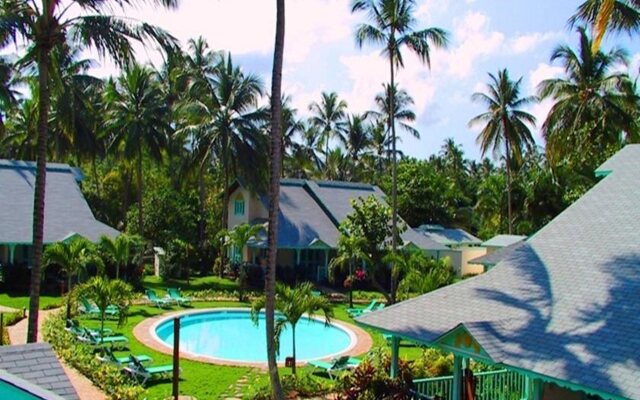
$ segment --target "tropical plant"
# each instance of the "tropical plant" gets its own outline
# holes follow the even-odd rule
[[[287,326],[290,326],[292,334],[292,356],[294,361],[292,365],[292,373],[296,375],[296,326],[302,317],[312,318],[316,313],[322,313],[326,324],[330,323],[333,316],[333,310],[331,304],[327,298],[313,295],[313,284],[306,282],[294,287],[290,287],[280,283],[276,284],[275,309],[279,314],[275,323],[275,331],[276,347],[279,348],[280,336]],[[255,324],[258,324],[260,311],[265,307],[265,299],[261,298],[252,302],[251,313],[251,317]]]
[[[309,110],[312,114],[310,118],[310,123],[315,126],[320,130],[320,141],[324,144],[325,164],[327,164],[329,155],[329,143],[331,139],[337,139],[344,142],[344,132],[346,125],[347,113],[346,115],[347,104],[344,100],[340,100],[336,92],[327,93],[322,91],[320,103],[314,102],[309,105]]]
[[[10,110],[14,108],[18,104],[19,94],[15,86],[20,82],[21,78],[20,74],[15,69],[14,65],[4,56],[0,56],[0,140],[5,132],[4,122],[6,117]]]
[[[100,312],[100,317],[101,327],[100,332],[104,332],[104,323],[106,316],[107,307],[114,305],[118,307],[118,326],[122,326],[126,320],[128,309],[134,296],[132,287],[127,283],[121,280],[110,280],[102,276],[95,276],[85,283],[76,288],[77,294],[93,300]],[[101,341],[103,336],[101,334]]]
[[[359,12],[365,12],[371,23],[364,23],[357,26],[355,35],[357,46],[361,47],[368,42],[384,46],[383,54],[388,58],[390,70],[390,88],[396,88],[395,79],[395,69],[405,66],[401,51],[403,47],[407,47],[430,67],[431,53],[431,47],[446,47],[448,41],[446,32],[439,28],[430,28],[419,30],[414,30],[417,21],[413,15],[415,7],[415,0],[352,0],[352,13]],[[397,182],[395,112],[390,112],[388,122],[391,135],[392,177],[392,251],[396,250],[398,243]],[[389,110],[398,110],[394,104],[395,96],[389,96]]]
[[[276,400],[284,400],[284,394],[280,380],[276,358],[275,305],[276,263],[277,259],[280,179],[281,175],[280,169],[282,165],[282,131],[281,127],[282,115],[282,72],[284,52],[285,24],[285,0],[276,0],[276,29],[271,90],[272,100],[271,105],[269,183],[268,232],[268,254],[267,269],[265,273],[265,331],[266,335],[268,368],[273,397]]]
[[[341,233],[338,239],[338,243],[337,256],[332,259],[329,265],[330,275],[335,278],[336,273],[346,268],[348,271],[349,307],[353,308],[354,265],[357,261],[368,262],[368,257],[365,251],[367,244],[367,238],[348,232],[347,227],[342,224],[339,228]]]
[[[72,277],[77,276],[82,272],[86,270],[89,265],[96,265],[101,269],[103,266],[102,259],[97,255],[95,247],[92,243],[83,238],[77,238],[64,242],[57,242],[47,246],[43,255],[43,266],[47,268],[52,266],[56,266],[67,275],[67,290],[70,291],[72,287]]]
[[[498,72],[497,76],[489,73],[490,81],[486,88],[487,92],[475,92],[471,100],[483,103],[487,107],[487,111],[469,120],[469,126],[484,125],[476,140],[480,146],[483,157],[491,149],[495,156],[501,153],[504,147],[505,162],[507,173],[508,233],[511,234],[513,230],[513,221],[511,195],[512,177],[513,168],[521,164],[523,149],[530,149],[534,143],[529,125],[535,125],[535,117],[521,108],[535,101],[533,96],[521,97],[520,92],[521,78],[515,81],[510,79],[508,71],[505,69]]]
[[[555,101],[542,127],[542,132],[547,142],[547,156],[552,166],[556,166],[564,161],[575,167],[585,163],[591,167],[595,167],[623,145],[624,141],[636,141],[640,139],[640,127],[638,123],[637,112],[639,99],[627,74],[618,70],[617,66],[627,64],[626,52],[617,48],[605,53],[599,51],[594,54],[591,50],[592,43],[583,28],[578,28],[580,44],[576,51],[565,45],[556,48],[551,57],[552,62],[558,60],[564,65],[565,77],[547,79],[539,84],[538,93],[541,98],[549,98]]]
[[[399,300],[404,300],[411,297],[427,293],[452,283],[455,277],[455,273],[450,265],[448,259],[436,260],[427,256],[423,251],[416,249],[404,249],[396,253],[389,253],[385,258],[385,262],[395,266],[392,271],[398,281],[397,296]]]
[[[575,14],[570,18],[569,22],[570,26],[574,26],[580,22],[586,22],[593,26],[593,35],[594,39],[590,49],[594,55],[598,52],[603,38],[607,30],[618,31],[625,31],[629,33],[637,33],[640,29],[640,1],[636,0],[587,0],[579,6]]]
[[[419,132],[409,124],[414,122],[416,118],[415,112],[411,109],[415,103],[413,99],[406,90],[397,88],[397,84],[393,86],[385,83],[383,86],[383,92],[376,95],[374,101],[377,109],[366,112],[368,116],[373,116],[378,120],[382,122],[388,127],[393,112],[393,121],[404,131],[416,138],[420,138]],[[400,141],[400,138],[395,139]]]
[[[101,236],[99,244],[100,248],[104,254],[112,260],[116,268],[116,279],[120,279],[120,268],[128,265],[132,258],[135,248],[140,245],[142,241],[140,237],[135,235],[121,234],[114,238],[111,238],[107,236]]]
[[[125,65],[133,59],[132,41],[145,42],[151,38],[168,49],[174,45],[174,39],[164,31],[146,23],[138,24],[126,19],[118,18],[101,13],[114,5],[120,6],[141,3],[135,0],[97,0],[87,1],[73,0],[68,4],[59,0],[43,0],[40,5],[30,0],[8,0],[0,4],[0,47],[4,47],[13,42],[24,41],[27,45],[25,56],[20,62],[24,65],[35,65],[38,73],[38,113],[37,166],[34,196],[33,221],[33,258],[27,342],[37,341],[37,327],[43,244],[44,215],[47,145],[48,138],[52,72],[57,67],[52,62],[52,51],[69,42],[76,44],[81,48],[93,48],[103,55],[109,54],[119,65]],[[170,7],[176,7],[179,0],[150,0],[150,3]],[[71,4],[77,6],[81,15],[70,16],[67,12]]]

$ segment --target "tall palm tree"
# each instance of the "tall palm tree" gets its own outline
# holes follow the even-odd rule
[[[419,139],[420,135],[418,131],[410,125],[416,120],[416,115],[412,108],[414,105],[414,100],[405,89],[399,89],[396,85],[392,86],[385,83],[383,86],[383,92],[377,94],[374,99],[375,104],[377,109],[369,111],[366,115],[372,116],[381,121],[388,127],[392,112],[395,123],[401,127],[400,128],[414,137]],[[400,138],[395,139],[400,141]]]
[[[585,22],[589,24],[593,27],[593,39],[591,50],[593,54],[597,53],[600,49],[600,45],[605,34],[609,29],[618,32],[625,31],[629,33],[637,33],[640,29],[640,0],[587,0],[580,5],[569,21],[570,26],[574,26],[580,22]]]
[[[580,44],[576,51],[565,45],[560,46],[553,51],[551,61],[559,60],[564,66],[565,76],[546,80],[539,84],[538,93],[541,98],[550,98],[555,101],[542,127],[542,132],[547,142],[547,155],[551,165],[557,165],[559,160],[578,159],[594,164],[604,160],[609,151],[616,151],[621,145],[623,140],[637,141],[640,137],[640,127],[637,121],[638,97],[627,74],[623,72],[618,72],[616,66],[627,63],[626,53],[620,49],[613,49],[607,53],[591,51],[592,43],[584,29],[579,28]]]
[[[292,336],[292,354],[294,361],[292,365],[292,373],[296,376],[296,324],[305,316],[310,319],[318,312],[322,312],[326,324],[330,323],[333,316],[333,311],[331,302],[326,298],[313,295],[314,286],[309,282],[305,282],[293,288],[280,283],[276,285],[275,309],[280,313],[275,324],[275,337],[278,344],[280,336],[287,326],[291,326]],[[252,303],[251,314],[252,319],[256,324],[259,319],[259,314],[265,305],[265,298],[260,298]]]
[[[515,81],[510,79],[507,69],[505,69],[498,72],[497,76],[489,73],[490,82],[487,86],[487,93],[477,92],[472,95],[472,100],[483,103],[487,107],[487,111],[471,119],[468,125],[473,126],[484,124],[483,128],[476,140],[481,148],[481,152],[483,156],[491,149],[495,155],[501,153],[504,147],[505,162],[507,173],[508,217],[508,234],[512,233],[513,224],[511,199],[512,181],[512,170],[515,165],[519,165],[522,159],[523,148],[528,149],[535,144],[529,125],[534,126],[536,121],[535,117],[521,108],[535,101],[533,96],[521,97],[520,92],[521,78]]]
[[[131,259],[136,246],[140,244],[141,238],[134,235],[122,234],[113,239],[107,236],[101,236],[99,244],[100,248],[114,263],[116,267],[116,279],[119,279],[120,268],[127,266]]]
[[[138,24],[126,19],[118,18],[102,13],[110,10],[114,5],[122,6],[140,3],[143,0],[73,0],[66,2],[59,0],[5,0],[0,5],[0,48],[22,39],[28,46],[23,64],[36,64],[38,75],[38,90],[39,94],[38,111],[37,168],[34,195],[33,224],[33,264],[31,273],[30,301],[27,342],[37,341],[37,325],[42,262],[47,145],[49,122],[51,70],[56,67],[51,61],[51,54],[54,49],[67,42],[72,42],[82,48],[94,48],[101,54],[110,56],[120,65],[125,65],[133,59],[132,41],[143,42],[153,39],[167,48],[175,45],[172,37],[165,32],[146,23]],[[178,0],[149,0],[150,3],[167,7],[177,7]],[[70,5],[77,6],[81,15],[71,15],[67,12]]]
[[[282,72],[284,52],[285,28],[285,0],[277,0],[276,15],[276,29],[272,75],[271,93],[273,101],[271,103],[271,117],[269,179],[268,238],[268,256],[267,269],[265,275],[265,331],[266,337],[268,366],[272,395],[275,400],[285,400],[284,392],[279,377],[276,355],[275,302],[276,269],[278,238],[278,226],[279,202],[282,138],[281,122],[282,118]]]
[[[125,68],[124,73],[114,82],[108,83],[105,95],[105,103],[107,111],[105,124],[112,137],[111,148],[120,150],[126,160],[135,160],[136,169],[138,215],[138,234],[144,237],[143,208],[143,158],[147,153],[153,160],[160,161],[162,157],[162,150],[166,145],[167,137],[171,130],[167,117],[168,112],[164,93],[157,79],[157,75],[150,67],[134,64]],[[142,256],[138,262],[142,263]]]
[[[321,133],[321,140],[325,147],[325,164],[329,155],[329,144],[330,140],[336,138],[343,141],[343,136],[346,123],[347,111],[347,104],[344,100],[340,100],[336,92],[327,93],[322,91],[320,103],[314,102],[309,105],[309,110],[312,114],[310,118],[310,123],[320,129]]]
[[[353,12],[365,12],[370,22],[358,25],[355,35],[357,46],[361,47],[366,43],[370,43],[384,46],[383,55],[389,59],[390,77],[389,88],[395,88],[395,69],[405,66],[401,51],[405,47],[417,55],[423,63],[430,67],[432,47],[446,47],[448,41],[446,32],[439,28],[430,28],[418,30],[414,30],[417,21],[413,15],[415,7],[415,0],[352,0],[351,7]],[[398,241],[397,182],[396,133],[395,122],[395,113],[391,112],[388,123],[391,134],[392,160],[392,250],[396,252]],[[395,110],[394,96],[390,96],[389,110]],[[391,286],[395,285],[393,278]]]
[[[368,261],[368,256],[364,250],[366,247],[367,243],[365,238],[359,235],[350,233],[346,230],[342,230],[341,234],[338,239],[338,243],[337,257],[333,258],[329,265],[331,276],[334,276],[337,271],[346,267],[348,271],[350,281],[349,290],[349,308],[353,308],[353,290],[354,278],[353,274],[354,268],[354,264],[359,260],[364,261]]]

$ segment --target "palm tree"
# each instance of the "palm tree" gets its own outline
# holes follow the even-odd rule
[[[97,276],[92,278],[84,284],[78,288],[78,295],[90,298],[94,301],[100,312],[101,327],[100,332],[104,332],[104,323],[106,315],[106,311],[109,306],[114,305],[118,307],[118,326],[122,326],[126,319],[128,309],[134,296],[132,286],[125,282],[120,280],[110,280],[101,276]]]
[[[131,259],[136,246],[140,244],[141,238],[134,235],[121,234],[113,239],[107,236],[101,236],[99,244],[100,248],[114,263],[116,267],[116,279],[119,279],[119,272],[121,267],[126,267]]]
[[[340,146],[329,151],[324,170],[324,179],[329,180],[348,180],[350,176],[349,172],[352,168],[352,164],[350,159]]]
[[[110,82],[107,86],[105,94],[105,104],[107,109],[106,122],[107,129],[112,135],[111,148],[119,148],[126,160],[136,160],[138,218],[138,234],[144,236],[143,209],[143,158],[146,153],[158,162],[162,159],[162,150],[166,145],[167,137],[171,130],[167,117],[168,110],[165,100],[165,94],[158,82],[156,73],[150,67],[134,64],[125,68],[124,73],[118,78],[116,83]],[[138,262],[142,263],[142,256]]]
[[[4,121],[9,111],[15,107],[18,103],[19,93],[15,87],[21,80],[20,74],[15,70],[15,66],[4,56],[0,56],[0,138],[5,132]]]
[[[281,125],[282,117],[282,72],[284,52],[285,26],[285,0],[277,0],[276,21],[276,29],[272,75],[271,93],[273,101],[271,103],[271,117],[269,179],[268,236],[268,258],[267,269],[265,273],[265,331],[266,337],[268,366],[272,395],[275,400],[285,400],[284,392],[280,381],[276,357],[275,300],[276,269],[278,238],[279,191],[280,191],[282,135]]]
[[[357,165],[361,157],[371,145],[371,139],[370,126],[366,121],[366,116],[354,114],[349,117],[347,124],[345,138],[345,143],[346,150],[353,163]]]
[[[314,102],[309,105],[309,110],[312,114],[310,118],[310,123],[320,129],[321,133],[321,140],[325,147],[325,165],[329,155],[329,143],[331,139],[336,138],[343,141],[343,135],[346,123],[346,116],[347,104],[344,100],[340,100],[336,92],[327,93],[322,91],[320,103]]]
[[[330,323],[333,316],[333,310],[330,301],[326,298],[313,295],[314,289],[312,283],[306,282],[292,288],[280,283],[276,285],[275,309],[280,313],[275,324],[275,337],[278,344],[280,336],[287,326],[291,326],[292,336],[292,355],[293,357],[292,372],[294,376],[296,373],[296,326],[302,317],[312,318],[318,312],[322,312],[326,324]],[[251,318],[257,325],[259,318],[259,314],[265,305],[265,298],[260,298],[252,303],[251,312]]]
[[[394,265],[393,273],[399,281],[397,292],[402,300],[409,297],[427,293],[452,283],[455,277],[452,267],[448,264],[446,260],[437,260],[429,258],[421,250],[412,250],[408,249],[395,254],[391,253],[386,257],[386,261]],[[396,298],[396,293],[392,295]]]
[[[8,0],[0,4],[0,47],[4,47],[11,42],[24,41],[28,46],[23,64],[36,64],[38,75],[38,91],[39,95],[38,110],[37,168],[34,195],[33,222],[33,263],[31,271],[30,301],[27,342],[37,341],[37,327],[43,244],[44,212],[48,126],[51,93],[50,89],[52,65],[51,54],[56,47],[68,42],[76,43],[82,48],[94,48],[101,54],[110,56],[120,65],[125,65],[133,59],[132,41],[143,42],[153,39],[167,48],[174,46],[172,37],[165,32],[148,24],[136,24],[128,20],[102,14],[114,5],[123,6],[142,2],[134,0],[96,0],[90,1],[72,0],[68,3],[57,0],[42,0],[40,5],[31,0]],[[168,7],[177,7],[178,0],[151,0],[151,3]],[[67,12],[70,5],[77,6],[81,14],[72,16]]]
[[[564,67],[566,76],[542,81],[538,88],[538,93],[541,98],[550,98],[555,101],[542,127],[542,132],[547,142],[547,154],[551,165],[557,165],[560,160],[577,158],[590,165],[603,161],[609,152],[613,152],[621,146],[623,139],[634,141],[639,139],[639,128],[636,115],[638,107],[638,98],[627,74],[615,71],[618,65],[627,63],[626,53],[620,49],[613,49],[607,53],[591,51],[592,43],[584,29],[579,28],[580,46],[577,52],[565,45],[556,48],[550,60],[560,60]],[[621,133],[625,134],[626,138],[622,137]]]
[[[356,29],[355,35],[357,46],[361,48],[367,42],[384,46],[383,54],[388,58],[390,71],[390,88],[396,88],[395,79],[395,69],[405,66],[401,51],[405,46],[421,59],[430,68],[431,52],[431,47],[446,47],[448,41],[446,32],[439,28],[430,28],[419,30],[414,30],[417,21],[413,15],[415,7],[415,0],[352,0],[352,13],[359,12],[366,13],[371,23],[360,24]],[[392,176],[392,251],[396,252],[398,241],[397,180],[396,130],[395,125],[395,112],[390,112],[388,123],[391,134]],[[394,96],[389,96],[390,102],[388,110],[396,110],[394,103]],[[391,285],[396,285],[392,278]]]
[[[348,269],[349,278],[350,282],[349,287],[349,307],[353,309],[353,290],[354,278],[353,273],[354,263],[359,260],[368,262],[369,258],[364,250],[367,244],[366,238],[356,234],[352,234],[341,228],[341,234],[338,239],[338,246],[337,257],[333,258],[329,265],[331,276],[335,276],[336,272],[342,269],[346,266]]]
[[[367,112],[367,116],[373,116],[388,127],[393,108],[393,119],[404,131],[419,139],[420,135],[418,131],[409,124],[416,120],[416,113],[411,109],[415,102],[405,89],[398,89],[397,85],[392,86],[388,84],[383,84],[383,92],[377,94],[374,100],[377,109]],[[395,139],[400,141],[400,138]]]
[[[535,125],[535,117],[521,108],[535,101],[534,97],[521,97],[520,92],[521,78],[516,81],[510,79],[507,69],[505,69],[498,72],[497,77],[489,72],[490,82],[487,86],[487,93],[477,92],[472,95],[472,100],[480,102],[487,106],[489,110],[469,120],[469,126],[474,126],[480,124],[485,124],[476,140],[481,148],[481,152],[483,156],[491,149],[495,155],[500,154],[504,145],[505,162],[507,173],[508,221],[508,233],[511,234],[513,226],[511,197],[512,183],[512,168],[521,162],[523,148],[529,149],[535,142],[528,125]]]
[[[599,51],[601,42],[607,30],[618,31],[626,31],[630,34],[640,31],[640,0],[587,0],[579,6],[575,14],[570,18],[569,23],[572,27],[581,22],[585,22],[592,25],[594,39],[591,48],[592,53],[595,54]]]

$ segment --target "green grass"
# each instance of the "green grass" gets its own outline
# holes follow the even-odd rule
[[[232,280],[213,276],[199,277],[191,279],[187,283],[187,280],[176,279],[165,281],[163,279],[153,276],[145,276],[143,280],[143,287],[153,289],[160,294],[164,295],[166,288],[171,287],[177,287],[184,291],[198,291],[202,290],[225,291],[231,291],[238,290],[238,284]]]
[[[29,305],[29,295],[22,293],[0,293],[0,305],[20,310],[24,308],[28,309]],[[62,304],[62,298],[59,296],[50,296],[40,295],[40,309],[51,308]]]
[[[180,389],[182,394],[194,396],[200,399],[215,399],[226,393],[232,398],[234,393],[228,390],[229,386],[233,385],[244,376],[250,376],[249,383],[256,381],[264,382],[268,379],[266,374],[260,370],[244,367],[222,366],[181,359],[180,363],[182,370]],[[118,356],[125,356],[129,354],[145,354],[153,357],[153,365],[167,364],[172,362],[171,356],[151,349],[136,340],[132,333],[133,327],[145,319],[159,315],[167,311],[149,306],[136,306],[131,308],[129,318],[123,327],[118,328],[115,321],[110,320],[105,322],[105,326],[123,334],[130,339],[130,350],[125,352],[118,352]],[[163,399],[170,396],[172,388],[170,381],[152,383],[148,385],[148,400]],[[230,302],[195,302],[194,308],[228,307],[250,306],[246,303]],[[407,345],[403,342],[401,349],[400,356],[407,359],[414,359],[421,351],[419,347]],[[335,319],[353,323],[352,319],[347,314],[346,305],[336,305],[334,309]],[[386,342],[380,333],[370,330],[366,330],[371,334],[375,346],[386,346]],[[83,317],[79,319],[83,326],[98,328],[100,324],[99,320]],[[290,374],[290,369],[281,368],[281,374]],[[311,369],[301,367],[299,371]],[[318,379],[323,379],[320,374]]]

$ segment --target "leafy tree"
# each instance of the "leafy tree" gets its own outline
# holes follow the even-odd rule
[[[290,287],[280,283],[276,284],[275,308],[279,313],[275,325],[275,337],[277,344],[277,348],[279,348],[280,336],[287,326],[291,326],[292,336],[292,349],[294,362],[292,366],[292,373],[296,375],[296,325],[304,315],[311,318],[318,313],[322,313],[326,324],[330,323],[333,316],[333,311],[332,306],[328,299],[313,294],[313,284],[306,282],[294,287]],[[259,314],[265,305],[265,298],[260,298],[252,303],[251,312],[251,318],[257,325],[259,318]]]
[[[515,81],[510,79],[507,69],[505,69],[498,72],[497,76],[489,73],[490,81],[487,87],[487,93],[477,92],[473,94],[472,100],[480,102],[487,106],[487,111],[469,120],[469,126],[484,124],[483,128],[477,138],[483,156],[491,149],[495,155],[501,153],[504,146],[505,163],[507,172],[507,195],[508,231],[511,235],[513,228],[513,221],[511,195],[512,172],[514,165],[519,165],[521,161],[523,148],[529,149],[535,143],[528,125],[535,125],[535,117],[521,108],[536,100],[532,97],[521,97],[520,92],[521,78]]]
[[[78,295],[92,299],[95,303],[100,312],[101,327],[100,332],[104,332],[104,323],[106,316],[106,311],[109,306],[113,305],[117,306],[119,310],[118,317],[118,326],[122,326],[126,320],[128,309],[134,296],[133,290],[131,286],[123,281],[119,280],[110,280],[101,276],[96,276],[77,288]]]
[[[72,0],[71,5],[76,5],[82,14],[78,16],[69,16],[68,10],[70,5],[57,0],[43,0],[39,7],[35,1],[25,0],[8,0],[0,4],[0,46],[4,47],[13,42],[17,44],[19,39],[25,41],[28,47],[22,63],[35,65],[38,73],[38,83],[37,164],[33,216],[33,258],[27,342],[37,341],[37,327],[43,244],[44,214],[47,147],[51,93],[51,79],[56,67],[52,62],[52,51],[69,42],[76,44],[81,48],[95,48],[101,55],[109,54],[119,65],[125,65],[133,59],[132,41],[143,42],[152,39],[167,48],[173,46],[173,38],[165,32],[148,24],[136,24],[128,20],[106,15],[101,13],[113,5],[121,6],[140,3],[134,0],[120,0],[114,1],[100,0],[86,1]],[[151,0],[150,3],[169,7],[177,7],[178,0]]]
[[[349,282],[349,307],[353,309],[354,264],[358,261],[368,262],[368,257],[364,250],[367,244],[367,238],[353,234],[348,231],[347,227],[342,224],[339,228],[341,233],[338,239],[338,243],[337,256],[332,259],[329,266],[331,276],[335,276],[337,271],[347,269]]]
[[[365,12],[371,24],[364,23],[357,26],[355,36],[358,47],[362,47],[366,43],[378,44],[384,46],[383,54],[388,58],[390,70],[390,83],[388,87],[396,90],[395,77],[395,69],[404,66],[401,50],[406,46],[430,67],[430,53],[432,47],[446,47],[448,41],[446,32],[439,28],[430,28],[419,30],[414,30],[417,21],[413,15],[415,6],[415,0],[352,0],[352,13]],[[390,112],[389,117],[389,129],[391,133],[392,177],[392,225],[394,232],[392,236],[392,250],[396,251],[398,238],[397,182],[396,150],[395,112]],[[397,110],[394,101],[396,96],[388,96],[390,100],[388,110]]]

